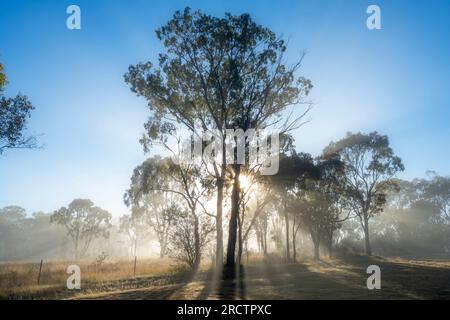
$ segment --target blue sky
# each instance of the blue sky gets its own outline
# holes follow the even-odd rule
[[[311,79],[315,86],[310,96],[316,104],[309,115],[310,122],[295,133],[297,149],[316,154],[329,142],[343,137],[347,131],[377,131],[389,135],[394,151],[404,159],[406,170],[400,177],[409,178],[424,176],[425,171],[431,169],[445,175],[450,174],[450,125],[450,1],[312,1],[211,0],[195,1],[152,1],[98,0],[94,1],[0,0],[0,61],[4,64],[10,83],[5,91],[9,96],[21,92],[27,94],[36,108],[29,123],[29,132],[42,135],[38,138],[45,148],[37,150],[13,150],[0,157],[0,207],[14,204],[22,206],[29,211],[51,211],[69,203],[73,198],[88,198],[117,216],[128,211],[122,202],[122,196],[128,185],[133,168],[146,158],[138,141],[148,114],[144,101],[133,94],[122,80],[128,66],[141,61],[154,60],[162,48],[153,31],[166,22],[176,10],[187,6],[220,16],[227,12],[237,14],[248,12],[257,21],[289,39],[288,58],[292,61],[304,50],[308,51],[302,70],[303,75]],[[70,31],[66,27],[66,8],[71,4],[79,5],[82,13],[82,29]],[[366,29],[366,9],[369,4],[378,4],[381,9],[382,30]]]

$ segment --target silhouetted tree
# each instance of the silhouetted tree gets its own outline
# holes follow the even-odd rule
[[[4,90],[3,89],[7,82],[6,74],[4,72],[4,68],[2,64],[0,62],[0,92]]]
[[[389,192],[398,188],[396,181],[392,179],[398,171],[403,171],[404,167],[400,158],[394,154],[393,150],[389,145],[388,137],[384,135],[379,135],[376,131],[369,134],[356,134],[348,133],[346,137],[336,142],[332,142],[325,148],[324,153],[327,156],[331,156],[338,155],[344,163],[346,186],[345,192],[353,211],[356,215],[364,232],[365,240],[365,250],[367,255],[371,255],[372,251],[370,243],[369,224],[370,219],[382,211],[386,201],[386,196]]]
[[[241,264],[242,260],[242,256],[244,248],[244,244],[249,242],[248,241],[251,231],[254,230],[258,222],[259,216],[264,213],[265,208],[270,202],[274,200],[272,196],[273,192],[272,185],[259,174],[245,171],[245,175],[241,175],[241,178],[245,179],[245,184],[241,185],[240,196],[240,203],[241,209],[238,218],[238,242],[237,263]]]
[[[191,164],[177,164],[172,159],[156,156],[147,160],[135,169],[132,178],[131,187],[125,196],[129,199],[139,200],[143,196],[154,192],[163,193],[170,193],[178,196],[181,200],[188,215],[189,222],[193,227],[193,234],[195,254],[195,262],[192,266],[196,268],[200,265],[202,250],[202,222],[205,215],[209,217],[209,213],[204,206],[204,203],[208,198],[209,191],[211,187],[211,180],[202,175],[201,167]],[[169,212],[174,213],[179,211],[177,210]]]
[[[168,251],[171,257],[185,264],[195,271],[198,267],[200,262],[200,256],[206,246],[211,239],[209,235],[214,231],[214,226],[208,218],[203,215],[197,217],[184,210],[177,210],[172,212],[172,218],[174,222],[174,227],[170,229],[169,234]]]
[[[291,262],[291,255],[290,244],[291,240],[290,235],[290,209],[289,207],[292,202],[292,197],[298,190],[300,182],[307,177],[315,175],[315,170],[312,158],[310,154],[302,153],[295,153],[295,151],[290,155],[285,153],[281,153],[279,165],[279,172],[275,175],[266,178],[274,185],[275,190],[277,190],[283,210],[278,211],[283,214],[285,226],[286,248],[286,258],[287,262]],[[293,232],[293,238],[295,238],[295,236]]]
[[[226,130],[237,128],[245,131],[250,128],[259,129],[280,123],[278,116],[289,106],[293,106],[300,102],[302,97],[306,95],[313,86],[309,80],[295,75],[300,66],[300,61],[288,68],[283,62],[283,55],[286,49],[285,42],[277,37],[272,31],[253,22],[248,14],[237,16],[226,14],[224,18],[216,18],[197,11],[193,13],[187,8],[182,12],[177,11],[171,20],[164,26],[157,30],[157,36],[162,41],[168,53],[160,55],[159,66],[156,70],[150,62],[130,67],[125,79],[130,85],[133,91],[147,98],[153,116],[146,125],[148,134],[143,140],[144,144],[158,136],[164,135],[173,128],[173,123],[180,124],[192,132],[196,132],[196,125],[202,130],[218,130],[221,141],[226,141]],[[239,187],[240,164],[230,164],[229,168],[233,174],[232,180],[231,207],[227,252],[227,265],[234,266],[235,260],[239,206]],[[222,159],[220,165],[214,165],[214,174],[217,190],[216,228],[217,232],[217,262],[222,261],[222,209],[223,195],[227,166],[225,166],[225,144],[223,144]],[[295,129],[300,123],[301,116],[286,119],[281,126],[284,131]]]
[[[15,98],[8,98],[3,95],[3,88],[7,83],[7,79],[3,69],[3,65],[0,64],[0,155],[4,153],[7,149],[28,148],[33,148],[37,146],[35,136],[24,136],[24,132],[26,129],[26,122],[34,108],[31,103],[25,95],[18,94]]]
[[[299,181],[297,191],[294,199],[293,210],[294,216],[298,217],[299,222],[305,230],[309,232],[314,246],[314,260],[320,260],[320,245],[322,240],[325,240],[328,248],[330,257],[332,256],[333,236],[334,233],[348,217],[343,209],[342,201],[343,195],[343,163],[336,157],[332,158],[321,158],[315,159],[312,174]]]

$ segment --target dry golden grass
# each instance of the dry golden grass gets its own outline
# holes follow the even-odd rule
[[[343,258],[329,259],[325,257],[319,261],[314,261],[309,258],[300,257],[297,263],[286,264],[276,257],[265,258],[258,256],[251,256],[241,271],[242,279],[217,279],[207,263],[195,274],[174,267],[175,263],[169,260],[149,259],[137,261],[136,277],[133,277],[133,261],[110,261],[99,266],[91,262],[80,263],[82,275],[82,290],[67,290],[66,285],[67,275],[64,270],[73,262],[45,262],[42,272],[41,285],[37,286],[38,263],[8,263],[0,264],[0,299],[416,299],[450,299],[450,259],[419,259],[368,257],[354,255]],[[366,286],[367,274],[367,266],[374,264],[380,266],[382,273],[382,290],[368,290]]]
[[[77,264],[81,270],[81,276],[82,286],[91,290],[96,290],[97,287],[103,287],[112,281],[125,280],[134,279],[134,259],[129,260],[107,261],[100,264],[90,261],[84,261],[76,263],[72,261],[44,261],[42,268],[40,280],[40,284],[38,286],[39,262],[19,263],[0,263],[0,299],[6,299],[37,298],[41,296],[49,296],[60,297],[66,289],[66,283],[67,279],[70,275],[66,273],[67,267],[73,264]],[[148,258],[142,260],[138,259],[136,265],[136,278],[145,277],[153,277],[172,274],[176,272],[173,261],[166,259],[152,259]]]

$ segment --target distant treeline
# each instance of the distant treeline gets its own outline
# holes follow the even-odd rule
[[[398,180],[399,192],[391,194],[388,199],[385,211],[374,219],[370,230],[374,254],[406,256],[416,255],[421,256],[444,255],[450,253],[450,178],[440,176],[434,173],[429,173],[429,179],[416,179],[412,181]],[[73,244],[70,240],[64,227],[50,222],[52,213],[38,212],[27,216],[25,209],[18,206],[10,206],[0,209],[0,261],[24,261],[44,259],[73,259]],[[107,238],[94,240],[84,258],[94,259],[103,253],[110,257],[126,257],[134,254],[135,237],[129,234],[130,228],[128,216],[124,215],[119,224],[111,224]],[[337,254],[364,252],[364,234],[358,222],[353,219],[347,219],[333,239]],[[273,223],[269,232],[271,241],[280,243],[271,247],[270,251],[282,254],[284,249],[283,236],[283,228],[277,228]],[[139,254],[158,253],[152,235],[142,233],[139,239]],[[312,249],[311,244],[306,241],[309,236],[305,233],[298,237],[298,252],[308,254]],[[147,229],[151,231],[150,224]]]
[[[27,216],[26,210],[18,206],[9,206],[0,209],[0,261],[31,261],[43,259],[70,260],[74,259],[73,250],[73,243],[64,227],[55,223],[51,223],[51,217],[53,213],[37,212]],[[83,258],[94,260],[99,256],[114,257],[131,257],[129,239],[120,231],[118,226],[112,224],[107,238],[95,238],[92,242]],[[152,238],[146,237],[145,242],[141,244],[139,253],[147,255],[152,253]]]
[[[440,176],[433,172],[428,172],[429,179],[416,179],[412,181],[399,180],[400,192],[389,196],[385,212],[374,219],[372,226],[372,240],[374,251],[383,255],[413,255],[428,256],[438,254],[450,254],[450,178]],[[350,222],[344,225],[341,246],[354,245],[361,242],[355,228],[354,229]]]

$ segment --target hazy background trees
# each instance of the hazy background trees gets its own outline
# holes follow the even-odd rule
[[[374,216],[383,211],[387,193],[396,189],[397,185],[393,179],[396,173],[405,170],[400,158],[396,156],[389,145],[389,141],[387,136],[379,135],[376,131],[366,135],[360,133],[356,134],[348,133],[346,137],[336,142],[332,142],[324,151],[327,156],[337,154],[344,163],[346,183],[346,187],[342,191],[348,199],[354,213],[358,218],[364,233],[366,254],[371,256],[372,252],[370,241],[369,222]]]
[[[50,221],[63,226],[66,230],[69,237],[73,243],[74,257],[76,260],[85,255],[93,239],[102,237],[107,239],[109,236],[109,229],[112,227],[110,222],[112,217],[110,213],[98,207],[96,207],[92,201],[88,199],[75,199],[67,207],[63,207],[56,211],[51,216]]]
[[[51,223],[52,212],[48,213],[41,212],[27,213],[23,208],[16,206],[11,206],[0,208],[0,261],[38,261],[42,259],[47,260],[74,260],[74,244],[67,232],[67,229],[62,225]],[[95,259],[103,253],[107,255],[109,259],[126,259],[130,258],[130,238],[122,232],[120,223],[121,219],[111,220],[112,225],[108,230],[109,235],[108,238],[101,237],[97,238],[93,238],[84,255],[80,259],[95,261]],[[145,227],[145,233],[139,236],[137,246],[138,249],[137,254],[141,256],[157,256],[159,253],[155,236]],[[134,255],[134,246],[132,255]]]
[[[337,257],[365,252],[364,231],[357,216],[347,207],[338,202],[329,201],[336,196],[325,188],[325,192],[317,186],[327,182],[320,182],[309,176],[304,182],[304,186],[285,198],[272,191],[267,198],[263,192],[258,201],[267,200],[267,204],[257,210],[256,201],[249,202],[245,214],[243,233],[248,232],[243,247],[244,254],[286,257],[285,213],[283,201],[288,201],[291,257],[293,261],[308,258],[320,258],[319,253],[322,249],[329,253],[331,247]],[[381,213],[372,218],[369,232],[373,253],[378,255],[416,257],[433,257],[449,255],[450,249],[450,226],[445,205],[450,197],[450,193],[446,187],[450,182],[450,178],[433,173],[428,173],[428,178],[409,181],[394,179],[399,189],[386,193],[386,202]],[[153,219],[162,212],[172,221],[172,226],[167,233],[166,254],[183,263],[194,265],[195,258],[194,222],[181,202],[175,206],[145,207],[150,211],[136,215],[137,221],[130,221],[132,216],[126,215],[114,221],[109,229],[109,238],[93,239],[85,254],[83,259],[94,259],[104,251],[110,258],[126,258],[135,255],[136,244],[138,256],[160,256],[161,244],[151,224],[146,223],[147,214]],[[50,222],[52,213],[39,212],[28,215],[22,207],[11,206],[0,209],[0,261],[54,259],[74,259],[74,244],[66,228],[62,225]],[[215,219],[203,213],[199,222],[199,241],[201,252],[205,255],[208,244],[215,247]],[[320,240],[318,245],[314,246],[313,237]],[[250,228],[250,223],[255,216],[254,223]],[[240,263],[245,263],[246,259],[240,259]],[[152,210],[160,207],[161,212]],[[318,229],[321,237],[316,235]]]
[[[0,260],[5,261],[40,259],[44,256],[47,257],[54,257],[67,258],[66,252],[69,247],[67,239],[65,235],[65,231],[62,227],[56,226],[50,223],[50,214],[39,212],[27,216],[25,209],[18,206],[10,206],[0,209]]]

